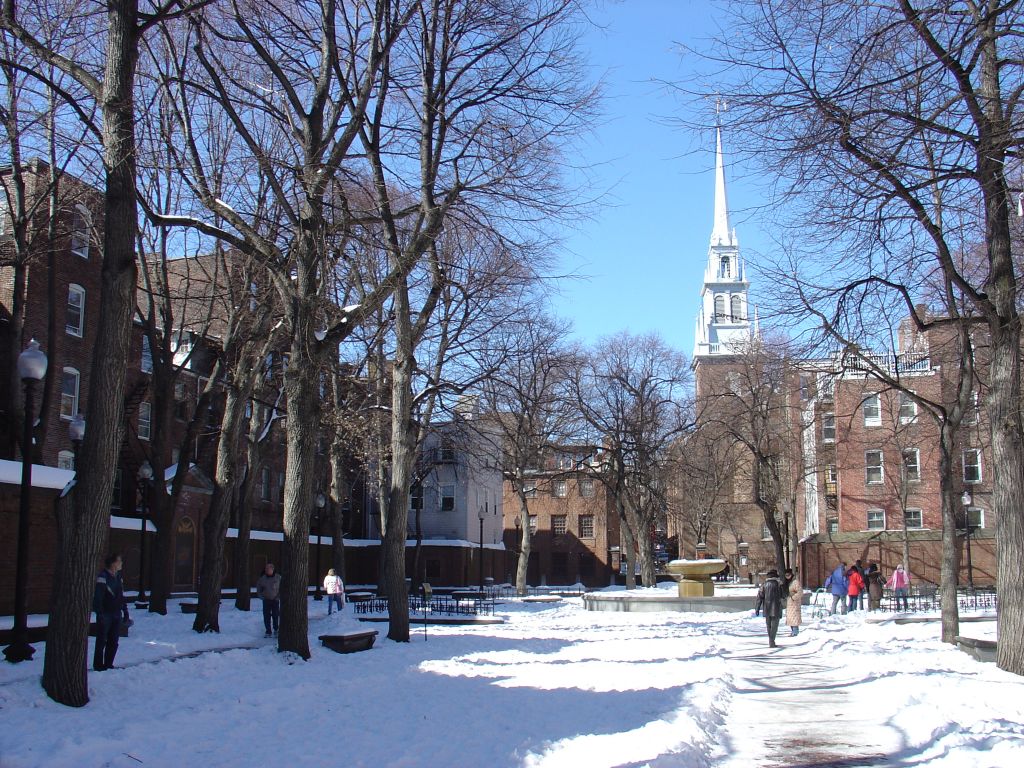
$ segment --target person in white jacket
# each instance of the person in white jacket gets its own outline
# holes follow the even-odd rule
[[[327,595],[328,616],[332,614],[333,608],[336,604],[339,612],[344,608],[344,586],[342,580],[336,573],[336,569],[330,568],[324,580],[323,587]]]

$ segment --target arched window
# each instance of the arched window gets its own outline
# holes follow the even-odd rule
[[[741,321],[745,319],[743,315],[742,299],[737,295],[733,295],[730,300],[730,305],[732,320],[735,321]]]
[[[730,259],[727,255],[720,258],[720,270],[719,277],[723,278],[727,278],[731,277],[731,268]]]
[[[75,284],[69,284],[68,289],[68,296],[66,310],[66,333],[79,337],[83,336],[85,312],[85,291],[82,286]]]
[[[65,367],[62,372],[61,389],[60,418],[68,420],[72,420],[79,412],[79,391],[80,375],[77,369],[69,367]]]
[[[714,322],[722,322],[726,320],[726,309],[725,296],[719,295],[714,298]]]
[[[72,213],[72,222],[70,244],[70,249],[73,254],[85,259],[89,259],[89,252],[90,232],[92,224],[92,216],[90,210],[83,205],[77,204]]]

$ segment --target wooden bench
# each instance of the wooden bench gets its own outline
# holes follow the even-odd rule
[[[362,631],[343,634],[328,634],[319,636],[320,644],[338,653],[349,653],[368,650],[373,646],[378,630]]]

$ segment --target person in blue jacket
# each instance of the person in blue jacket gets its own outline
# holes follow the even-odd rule
[[[824,586],[832,595],[832,603],[830,615],[835,615],[838,606],[842,607],[844,614],[845,612],[849,583],[846,575],[847,567],[845,562],[840,562],[826,580]]]
[[[115,553],[108,556],[105,560],[105,567],[97,577],[94,593],[93,610],[96,615],[96,636],[93,663],[93,669],[98,672],[113,668],[113,663],[118,647],[121,624],[129,618],[124,593],[121,572],[123,562],[121,556]]]

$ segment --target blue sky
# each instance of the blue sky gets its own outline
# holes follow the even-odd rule
[[[566,231],[564,266],[587,279],[563,281],[553,305],[556,313],[573,321],[578,338],[586,342],[624,329],[636,334],[655,331],[688,356],[692,353],[694,322],[712,225],[714,140],[712,129],[695,133],[669,123],[672,118],[697,116],[656,80],[683,81],[692,80],[698,62],[680,55],[678,43],[698,46],[717,29],[712,13],[718,8],[701,0],[631,0],[601,4],[591,16],[603,28],[588,32],[584,44],[596,76],[604,75],[605,87],[602,119],[579,148],[580,162],[590,166],[595,190],[607,190],[606,201],[591,218]],[[756,186],[734,167],[726,166],[730,209],[744,255],[750,262],[765,239],[756,222],[742,212],[755,202]],[[724,135],[724,150],[729,163],[729,136]],[[708,109],[702,119],[710,124],[712,111]],[[748,279],[757,280],[748,268]]]

